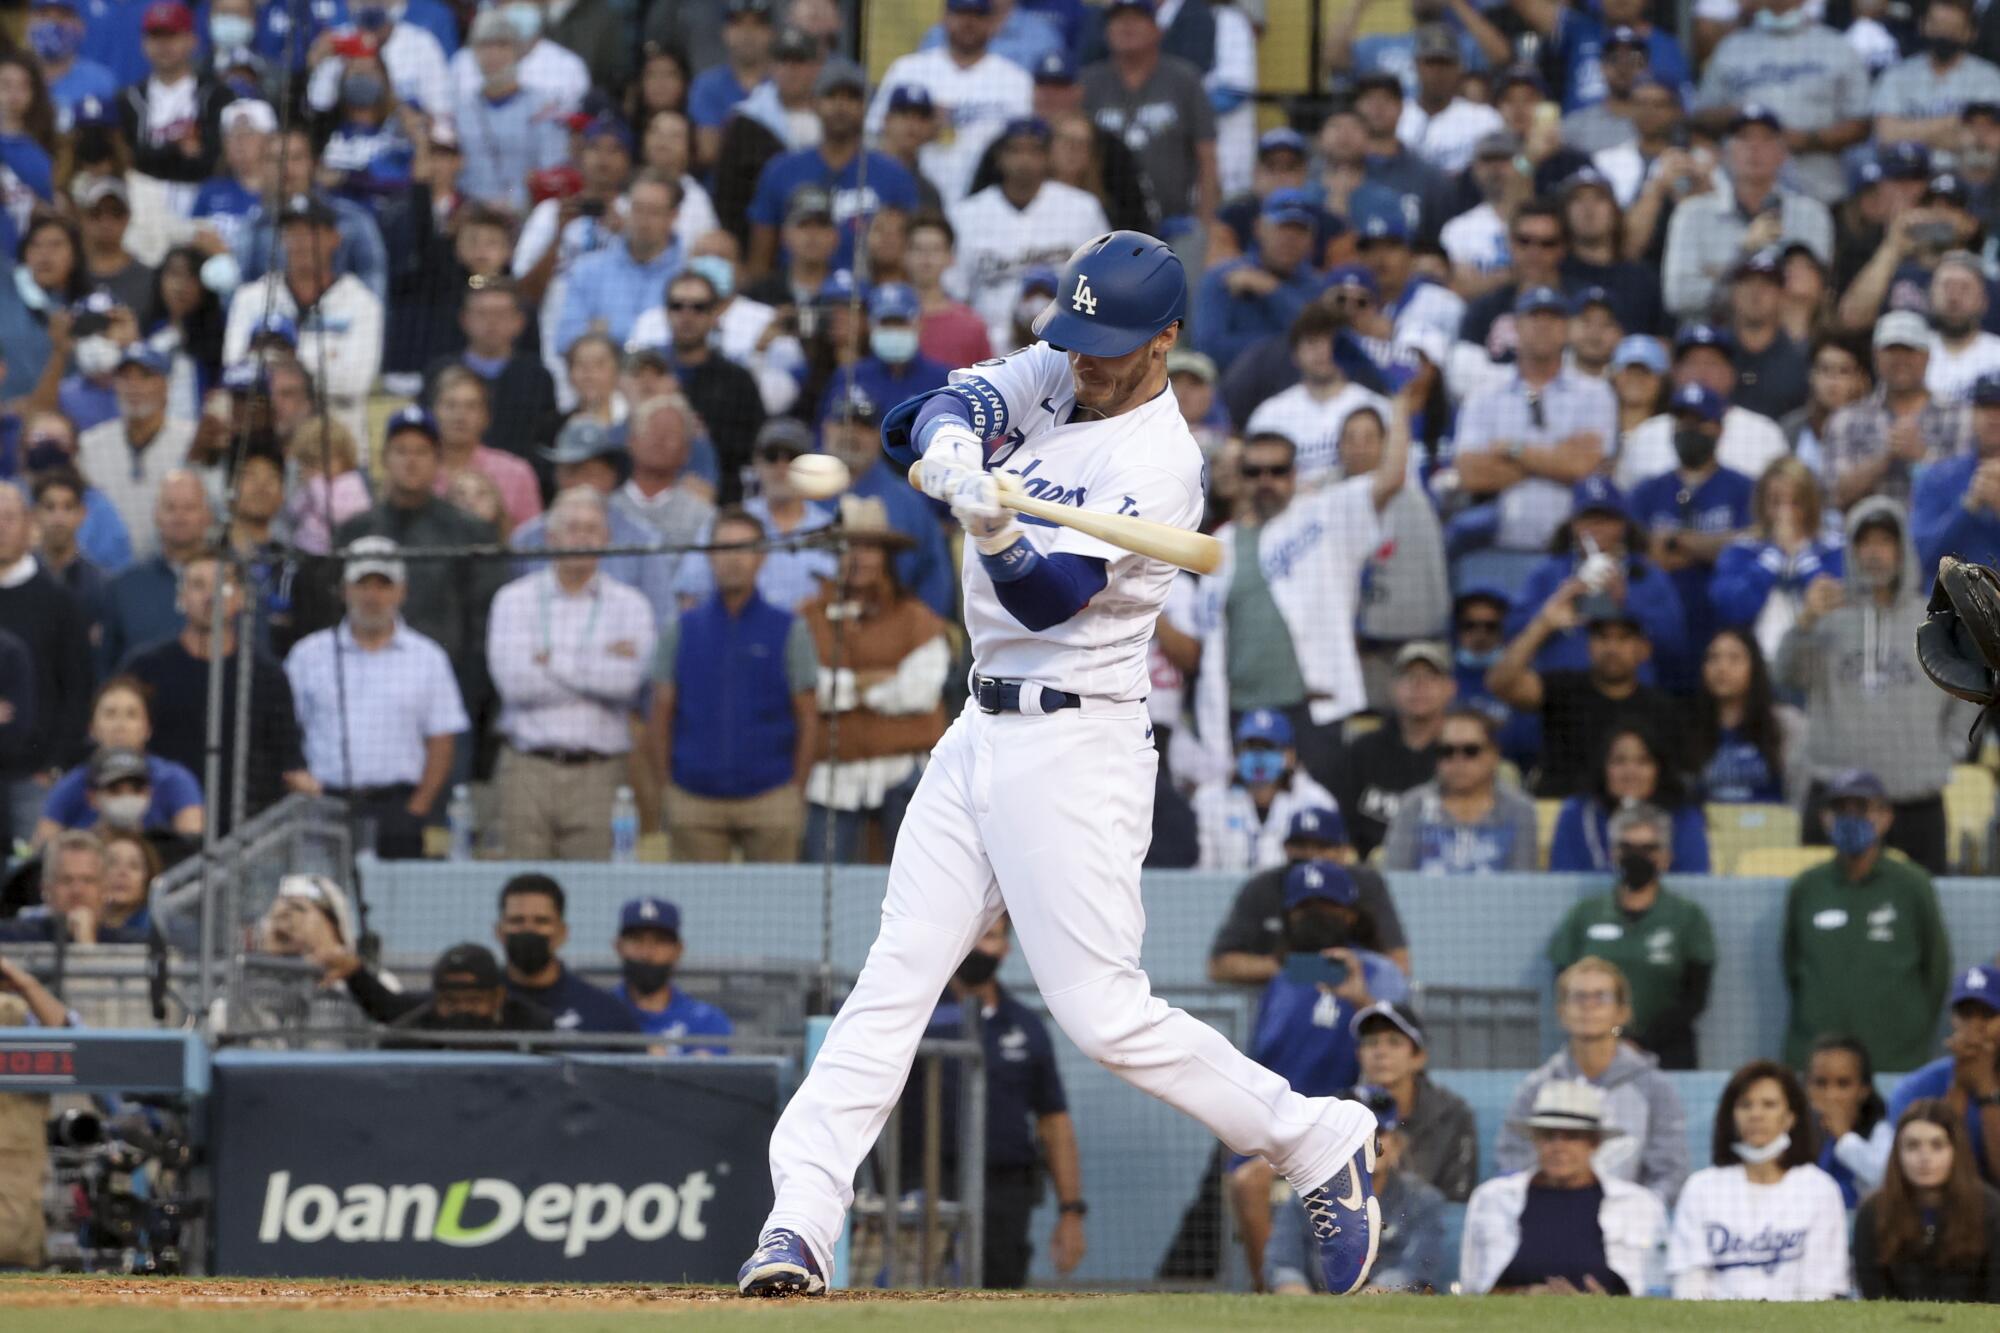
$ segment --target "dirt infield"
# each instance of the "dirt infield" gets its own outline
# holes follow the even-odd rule
[[[548,1285],[365,1281],[310,1281],[250,1279],[148,1279],[99,1276],[25,1278],[0,1282],[0,1309],[29,1309],[100,1305],[175,1310],[371,1310],[418,1305],[436,1311],[639,1312],[740,1303],[735,1291],[723,1287],[553,1284]],[[1034,1293],[863,1290],[833,1292],[825,1299],[832,1304],[1034,1300]]]

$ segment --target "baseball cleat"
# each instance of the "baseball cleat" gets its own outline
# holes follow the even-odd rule
[[[741,1267],[738,1278],[739,1293],[748,1296],[773,1297],[822,1294],[827,1288],[818,1263],[801,1237],[791,1230],[775,1229],[763,1234],[756,1250]]]
[[[1347,1295],[1363,1287],[1376,1258],[1381,1228],[1380,1207],[1372,1186],[1372,1173],[1376,1163],[1376,1140],[1372,1128],[1362,1145],[1328,1182],[1305,1193],[1302,1200],[1318,1245],[1321,1271],[1326,1290],[1333,1295]]]

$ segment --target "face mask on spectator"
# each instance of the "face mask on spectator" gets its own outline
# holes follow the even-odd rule
[[[30,440],[27,444],[23,457],[23,467],[29,472],[38,472],[54,468],[68,466],[72,461],[70,453],[59,440],[44,437]]]
[[[117,344],[104,334],[92,334],[78,339],[75,345],[75,359],[79,373],[89,378],[99,378],[111,374],[120,360],[121,352]]]
[[[1740,1142],[1732,1144],[1732,1152],[1745,1164],[1760,1164],[1775,1160],[1791,1147],[1791,1140],[1788,1133],[1781,1133],[1769,1143],[1759,1148]]]
[[[1950,63],[1966,51],[1966,44],[1954,37],[1936,36],[1925,36],[1923,40],[1923,46],[1927,54],[1937,63]]]
[[[1455,650],[1454,656],[1456,664],[1463,669],[1484,671],[1491,668],[1500,659],[1504,650],[1498,647],[1483,652],[1462,647]]]
[[[209,25],[211,41],[217,50],[228,50],[248,46],[255,36],[255,21],[249,17],[233,14],[216,14],[211,16]]]
[[[115,158],[117,151],[117,142],[111,129],[99,126],[80,127],[76,132],[73,144],[75,161],[86,166],[108,162]]]
[[[380,6],[360,6],[351,11],[355,27],[365,33],[377,33],[389,27],[392,21],[392,15],[387,8]]]
[[[990,980],[997,972],[1000,962],[997,956],[976,949],[962,961],[954,974],[962,984],[969,986],[979,986]]]
[[[689,271],[707,279],[715,289],[718,300],[726,300],[732,295],[734,288],[734,267],[728,260],[716,255],[703,255],[688,259],[686,266]]]
[[[1717,439],[1698,429],[1691,427],[1681,427],[1675,431],[1673,442],[1676,454],[1683,468],[1694,471],[1704,468],[1713,460],[1717,447]]]
[[[83,34],[79,29],[62,22],[37,21],[28,25],[27,36],[31,48],[36,56],[45,63],[58,63],[72,58],[80,47]]]
[[[101,819],[107,826],[118,829],[136,829],[141,826],[150,803],[149,795],[141,793],[131,793],[98,797],[98,809]]]
[[[539,35],[542,27],[542,12],[540,6],[530,3],[517,3],[506,4],[502,11],[514,28],[520,41],[524,43],[533,43]]]
[[[493,1020],[475,1013],[457,1013],[450,1015],[437,1015],[428,1020],[429,1026],[435,1030],[458,1031],[492,1030],[496,1025]]]
[[[654,994],[666,986],[669,982],[673,969],[671,964],[651,963],[625,958],[621,963],[621,973],[629,992],[635,994]]]
[[[1620,880],[1625,887],[1635,890],[1641,889],[1652,883],[1658,874],[1655,864],[1649,855],[1636,852],[1620,853],[1617,864]]]
[[[916,329],[905,327],[886,327],[872,330],[870,336],[871,349],[878,358],[891,364],[901,364],[909,361],[915,357],[918,349],[919,337]]]
[[[511,932],[503,937],[504,951],[509,965],[524,974],[533,975],[545,970],[553,959],[553,950],[548,938],[534,931]]]
[[[47,310],[51,303],[48,294],[41,289],[25,265],[14,269],[14,285],[21,300],[28,309],[35,311]]]
[[[371,72],[357,71],[346,75],[341,82],[341,94],[344,104],[351,108],[372,107],[381,99],[385,88],[384,80]]]
[[[1276,782],[1282,777],[1285,767],[1285,759],[1282,752],[1270,750],[1246,750],[1236,756],[1236,770],[1239,777],[1245,784],[1256,785]]]
[[[1775,13],[1767,9],[1759,11],[1756,16],[1755,24],[1758,29],[1770,32],[1783,33],[1795,32],[1807,24],[1808,18],[1803,6],[1783,14]]]
[[[1877,835],[1874,822],[1864,815],[1836,815],[1829,833],[1830,840],[1836,851],[1843,857],[1854,858],[1866,853],[1876,843]]]

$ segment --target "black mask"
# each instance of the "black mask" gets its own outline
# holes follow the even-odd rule
[[[1706,467],[1714,458],[1718,442],[1717,438],[1693,427],[1681,427],[1676,429],[1673,441],[1675,452],[1682,466],[1692,472]]]
[[[504,953],[510,966],[526,975],[538,974],[547,968],[553,958],[553,948],[547,936],[533,932],[514,932],[503,936]]]
[[[621,974],[629,992],[636,995],[648,995],[656,993],[668,985],[674,968],[671,964],[643,962],[625,958],[621,963]]]
[[[1925,36],[1922,41],[1925,50],[1937,63],[1949,63],[1962,54],[1967,48],[1965,43],[1955,38],[1938,36]]]
[[[1292,952],[1320,952],[1326,949],[1347,946],[1350,936],[1346,923],[1338,917],[1323,911],[1309,911],[1295,914],[1287,919],[1284,932],[1288,948]]]
[[[996,956],[976,949],[960,963],[955,974],[958,981],[967,986],[979,986],[992,979],[996,974],[1001,960]]]
[[[462,1031],[493,1030],[498,1027],[498,1022],[494,1019],[473,1013],[456,1013],[449,1015],[432,1015],[426,1025],[430,1030],[451,1031]]]
[[[79,163],[88,165],[103,162],[116,155],[116,141],[112,131],[107,127],[92,126],[77,129],[72,142],[74,159]]]
[[[1636,890],[1642,889],[1654,882],[1657,877],[1657,867],[1651,856],[1636,852],[1620,853],[1616,863],[1621,883],[1629,889]]]

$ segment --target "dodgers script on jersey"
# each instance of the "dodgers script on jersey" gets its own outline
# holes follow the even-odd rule
[[[1189,529],[1198,527],[1204,511],[1203,458],[1169,390],[1142,406],[1108,420],[1073,421],[1075,391],[1066,356],[1040,342],[1008,356],[951,373],[952,384],[976,387],[994,412],[990,469],[1018,476],[1024,492],[1039,499],[1108,513],[1132,515]],[[1067,552],[1108,560],[1108,584],[1081,613],[1050,629],[1031,633],[1000,605],[988,572],[969,543],[961,572],[965,618],[978,673],[1033,682],[1053,689],[1118,701],[1141,701],[1149,690],[1147,655],[1156,618],[1177,573],[1172,566],[1128,552],[1074,530],[1023,517],[1026,536],[1040,553]]]

